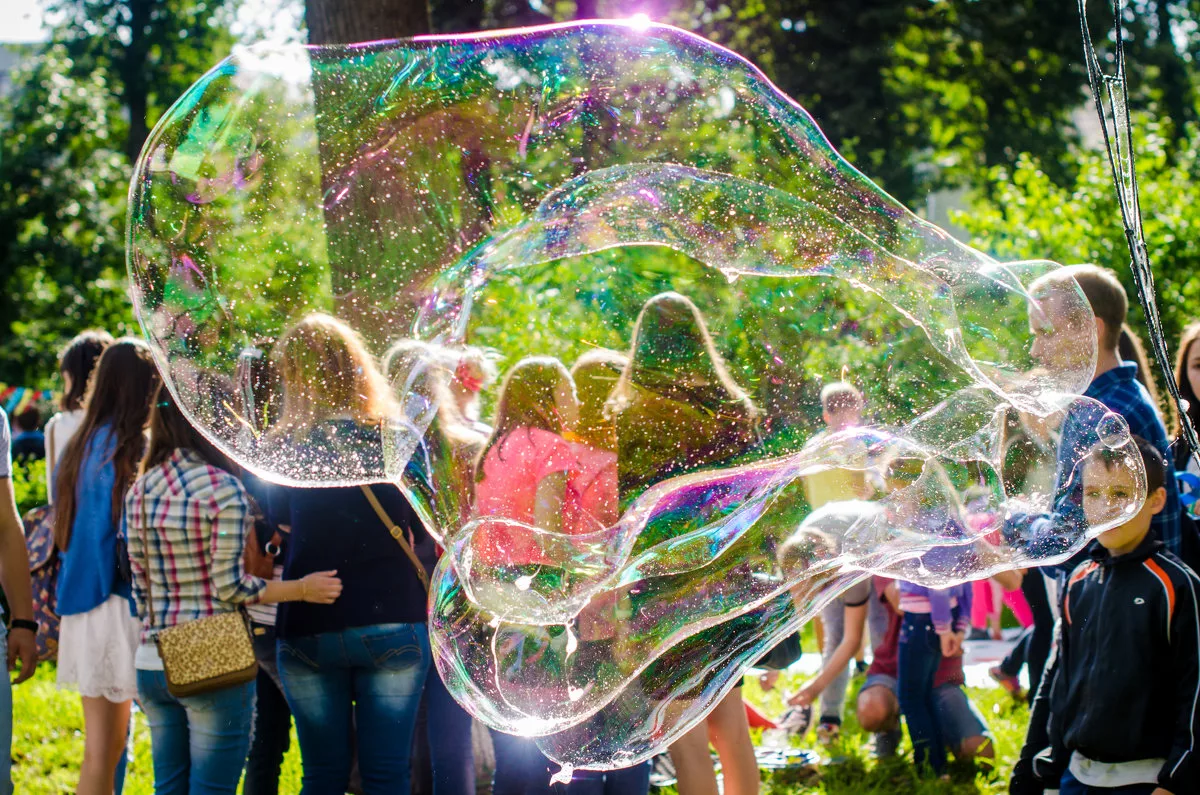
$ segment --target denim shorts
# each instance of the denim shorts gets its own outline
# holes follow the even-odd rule
[[[960,747],[965,740],[972,737],[982,736],[993,738],[982,715],[967,696],[963,687],[955,684],[944,684],[934,689],[935,707],[940,728],[947,745],[953,749]],[[894,695],[898,693],[897,679],[891,675],[877,673],[867,675],[862,691],[874,686],[887,687]]]

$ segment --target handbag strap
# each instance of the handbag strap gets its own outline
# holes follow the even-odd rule
[[[427,594],[429,590],[429,580],[423,565],[415,553],[409,542],[405,537],[404,530],[394,523],[384,509],[371,488],[366,485],[361,485],[360,488],[377,515],[387,528],[389,532],[401,547],[414,567],[418,577]]]
[[[146,601],[148,616],[150,620],[150,629],[154,630],[155,622],[152,587],[151,583],[152,579],[149,562],[148,549],[148,517],[146,505],[146,494],[144,489],[139,497],[140,505],[141,524],[139,533],[142,544],[143,569],[146,582]]]

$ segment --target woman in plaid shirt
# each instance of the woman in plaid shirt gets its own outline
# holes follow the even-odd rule
[[[315,572],[295,581],[269,581],[250,575],[243,569],[243,553],[253,522],[248,495],[222,455],[188,424],[164,386],[151,412],[149,448],[139,477],[126,499],[122,530],[127,540],[133,576],[133,592],[143,631],[135,659],[139,701],[150,723],[156,792],[235,793],[248,752],[255,697],[255,681],[196,696],[176,698],[167,691],[165,675],[153,638],[156,630],[262,602],[304,601],[321,604],[334,603],[342,589],[334,571]],[[153,627],[147,603],[147,578],[153,598]]]

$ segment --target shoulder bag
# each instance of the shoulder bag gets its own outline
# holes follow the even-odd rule
[[[372,489],[363,484],[360,488],[375,512],[393,537],[401,547],[412,564],[424,589],[428,594],[429,588],[429,580],[427,572],[413,549],[412,543],[405,536],[404,530],[393,522],[382,506]]]

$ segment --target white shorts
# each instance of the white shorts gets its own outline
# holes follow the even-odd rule
[[[137,692],[134,656],[139,642],[140,622],[130,614],[130,601],[123,596],[111,595],[105,602],[86,613],[61,616],[57,672],[57,683],[60,688],[78,691],[83,696],[104,698],[115,704],[136,698]]]

